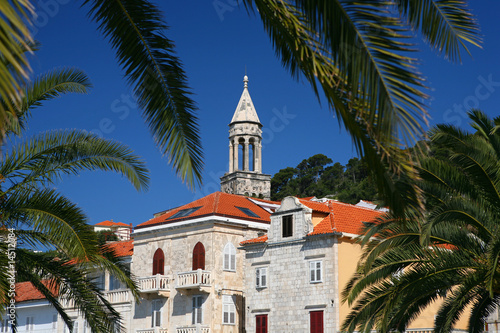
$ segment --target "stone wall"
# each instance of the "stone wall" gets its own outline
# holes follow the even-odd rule
[[[246,239],[257,237],[257,232],[266,230],[268,226],[263,224],[263,228],[258,230],[232,224],[226,224],[214,221],[206,221],[199,223],[188,224],[181,227],[159,229],[153,232],[136,235],[134,241],[134,250],[132,272],[137,276],[148,276],[152,274],[153,256],[158,247],[162,249],[165,255],[165,275],[173,276],[174,282],[170,289],[170,297],[166,298],[162,311],[162,321],[169,332],[176,332],[176,328],[182,326],[192,326],[192,297],[196,295],[203,295],[203,325],[209,326],[212,332],[234,333],[243,331],[244,321],[242,321],[244,277],[245,264],[244,259],[244,251],[239,248],[239,243]],[[206,292],[194,291],[180,292],[175,289],[175,280],[178,273],[192,271],[193,250],[197,242],[203,243],[205,250],[205,270],[210,272],[212,281]],[[141,303],[135,306],[135,311],[132,323],[132,333],[137,329],[151,327],[151,313],[152,301],[162,297],[152,294],[142,296]],[[235,295],[237,302],[236,306],[237,312],[236,323],[232,325],[222,323],[223,308],[222,303],[223,295]],[[232,243],[236,249],[236,270],[232,271],[223,270],[223,249],[228,242]]]

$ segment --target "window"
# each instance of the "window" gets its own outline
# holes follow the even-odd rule
[[[101,290],[105,290],[105,275],[103,274],[99,274],[93,278],[93,282],[95,282],[96,286],[97,287]]]
[[[124,284],[113,275],[110,275],[110,285],[109,289],[112,290],[116,290],[125,288]]]
[[[235,263],[236,257],[236,250],[233,244],[231,243],[227,243],[224,248],[223,267],[224,270],[235,271],[236,269],[236,261]]]
[[[161,312],[163,305],[163,301],[161,300],[153,300],[152,303],[152,322],[151,326],[154,327],[161,327]]]
[[[310,314],[310,333],[322,333],[324,332],[323,323],[323,311],[311,311]]]
[[[254,217],[259,218],[259,215],[258,215],[249,209],[248,208],[235,206],[237,208],[248,216],[250,217]]]
[[[5,320],[0,323],[2,323],[1,330],[2,333],[6,333],[9,332],[10,324],[9,325],[9,321],[10,320],[6,319]]]
[[[52,330],[55,331],[57,331],[57,326],[58,316],[57,314],[53,314],[52,326]]]
[[[235,301],[235,296],[225,295],[223,295],[223,324],[235,324],[235,316],[236,312]]]
[[[73,329],[71,330],[69,330],[69,328],[66,324],[64,327],[64,332],[67,333],[71,332],[72,333],[78,333],[78,324],[77,320],[73,320],[71,321],[72,323]]]
[[[267,269],[266,267],[256,268],[256,288],[263,288],[267,287]]]
[[[26,318],[26,332],[33,332],[34,326],[34,317],[32,316],[30,316]]]
[[[202,269],[203,271],[205,268],[205,249],[202,243],[198,242],[195,246],[193,250],[193,261],[192,270]]]
[[[202,206],[197,206],[199,207],[195,207],[181,210],[177,212],[167,219],[172,219],[184,217],[188,216],[198,210]]]
[[[310,282],[313,283],[322,282],[322,261],[311,261],[309,262],[310,276]]]
[[[83,324],[83,333],[90,333],[91,331],[87,321],[85,320]]]
[[[282,236],[283,238],[290,237],[293,235],[293,216],[291,215],[287,215],[282,217]]]
[[[202,322],[202,312],[203,296],[193,296],[192,301],[192,324],[201,324]]]
[[[164,254],[162,250],[163,249],[158,248],[155,252],[153,258],[153,267],[152,274],[155,275],[159,274],[163,275],[164,273]]]
[[[257,315],[256,318],[256,333],[267,333],[267,325],[268,321],[267,319],[267,315]]]

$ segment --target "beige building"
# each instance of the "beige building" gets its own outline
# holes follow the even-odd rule
[[[132,319],[131,332],[144,333],[174,332],[178,333],[211,332],[235,333],[244,331],[244,307],[245,283],[244,274],[246,267],[244,252],[239,248],[239,243],[247,239],[256,237],[268,230],[270,215],[269,203],[263,201],[237,195],[217,192],[203,198],[164,213],[136,227],[134,234],[134,253],[132,257],[132,271],[138,279],[141,292],[141,303],[135,305]]]

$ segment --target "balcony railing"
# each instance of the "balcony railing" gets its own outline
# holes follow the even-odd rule
[[[131,294],[129,290],[127,289],[119,289],[121,290],[116,290],[106,291],[105,294],[106,299],[112,304],[129,302],[131,299]]]
[[[200,290],[204,289],[204,291],[207,291],[207,287],[211,287],[211,275],[210,271],[205,271],[199,268],[198,270],[180,273],[177,274],[176,285],[176,289],[181,290],[195,289]]]
[[[168,333],[168,329],[167,328],[153,327],[155,328],[143,329],[138,329],[137,328],[136,333]]]
[[[144,293],[151,293],[170,292],[170,287],[173,279],[169,276],[157,274],[158,275],[146,277],[139,277],[138,282],[140,291]]]
[[[176,329],[176,333],[210,333],[210,327],[205,325],[201,325],[197,324],[198,325],[195,325],[179,327]]]

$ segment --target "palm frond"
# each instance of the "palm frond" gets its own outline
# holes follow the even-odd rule
[[[27,84],[24,90],[25,91],[19,108],[14,110],[13,114],[9,110],[9,114],[13,115],[7,125],[6,132],[13,132],[18,136],[25,127],[26,120],[30,115],[32,109],[41,105],[42,102],[50,100],[59,97],[64,94],[71,93],[87,93],[92,86],[88,77],[83,71],[77,69],[67,68],[61,69],[53,70],[45,74],[38,76],[34,81]]]
[[[22,89],[24,82],[28,77],[30,70],[29,64],[24,51],[31,51],[30,44],[32,38],[27,26],[30,20],[30,16],[33,12],[33,7],[28,0],[4,0],[0,6],[0,15],[1,13],[0,25],[0,99],[3,103],[0,103],[0,143],[4,139],[5,128],[11,120],[7,113],[21,105]]]
[[[201,182],[201,174],[203,165],[200,139],[198,133],[196,110],[196,105],[191,99],[187,84],[187,78],[182,68],[180,60],[175,56],[174,43],[165,36],[167,28],[158,9],[147,0],[119,0],[115,1],[97,0],[85,0],[82,4],[90,6],[90,15],[98,24],[104,35],[109,38],[112,45],[117,51],[117,56],[129,82],[133,87],[136,97],[156,143],[164,153],[168,155],[169,161],[178,175],[191,187]]]
[[[402,15],[406,17],[414,29],[421,32],[424,37],[435,50],[454,61],[461,61],[460,52],[461,47],[470,54],[470,52],[467,46],[469,44],[479,47],[481,46],[481,39],[478,34],[479,30],[476,19],[468,9],[466,1],[421,0],[397,0],[397,5]]]

